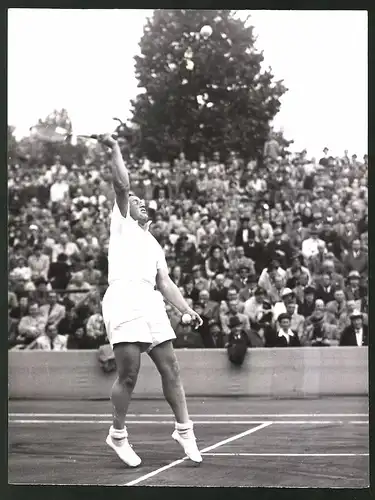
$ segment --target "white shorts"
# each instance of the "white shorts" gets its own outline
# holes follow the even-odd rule
[[[149,352],[156,346],[166,341],[176,338],[167,315],[162,295],[157,291],[153,289],[151,285],[134,286],[134,284],[125,285],[121,282],[113,282],[108,288],[103,298],[102,305],[102,313],[108,339],[112,347],[116,344],[124,342],[127,343],[134,343],[136,342],[148,344],[147,352]]]

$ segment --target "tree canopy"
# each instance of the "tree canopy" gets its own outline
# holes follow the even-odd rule
[[[211,11],[205,10],[156,10],[145,26],[140,43],[141,54],[135,57],[135,67],[138,86],[142,90],[133,102],[133,123],[139,127],[138,149],[154,161],[170,159],[182,151],[191,159],[197,158],[200,153],[210,154],[215,150],[224,155],[233,150],[247,158],[256,158],[262,151],[270,129],[270,123],[281,107],[280,98],[287,90],[281,81],[275,81],[271,69],[262,70],[263,54],[255,48],[253,27],[238,19],[228,10]],[[206,38],[198,33],[205,24],[212,27],[212,35]]]

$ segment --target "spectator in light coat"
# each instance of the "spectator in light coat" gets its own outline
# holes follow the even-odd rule
[[[31,346],[30,344],[30,349],[40,350],[55,351],[67,351],[67,337],[59,334],[55,325],[51,324],[46,328],[46,332],[39,336]]]
[[[50,291],[47,297],[48,303],[40,307],[40,312],[44,317],[47,325],[53,325],[57,327],[62,320],[65,316],[66,311],[64,306],[58,303],[57,299],[57,295],[55,291]]]
[[[23,317],[20,321],[18,327],[18,331],[17,344],[26,345],[30,343],[39,336],[45,332],[46,320],[44,316],[40,314],[39,307],[37,303],[30,303],[29,308],[29,314]]]

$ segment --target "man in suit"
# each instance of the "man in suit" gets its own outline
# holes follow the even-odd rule
[[[351,325],[345,328],[342,332],[340,340],[340,346],[368,346],[368,326],[363,324],[363,317],[361,311],[355,310],[350,316],[351,321]]]
[[[235,243],[236,247],[241,246],[245,246],[249,239],[254,238],[254,234],[249,235],[250,231],[249,224],[250,220],[249,217],[243,217],[240,222],[240,226],[235,236]]]
[[[57,302],[57,295],[55,291],[51,291],[48,295],[48,303],[44,305],[40,306],[40,312],[45,318],[46,324],[53,325],[57,327],[61,321],[65,316],[66,312],[66,308],[62,305]]]
[[[367,295],[367,291],[365,287],[361,286],[360,282],[361,278],[360,273],[355,270],[349,272],[347,283],[347,286],[345,290],[346,300],[354,300],[359,303],[356,307],[360,309],[362,300]]]
[[[219,303],[210,300],[210,295],[209,291],[204,289],[199,292],[199,296],[198,300],[202,305],[203,309],[203,313],[209,320],[212,319],[218,320],[219,318]]]
[[[310,286],[306,286],[304,290],[304,295],[303,300],[298,306],[298,314],[300,314],[306,318],[310,317],[313,313],[315,309],[316,291],[315,287]]]
[[[361,241],[357,238],[352,241],[351,248],[347,254],[344,258],[344,265],[346,272],[355,271],[361,274],[367,272],[368,264],[368,255],[362,251],[361,246]]]
[[[335,290],[332,281],[331,275],[328,273],[324,273],[322,276],[321,282],[317,285],[316,294],[316,298],[319,299],[323,300],[324,304],[334,301],[334,292]]]
[[[271,260],[278,250],[283,253],[280,256],[281,264],[284,269],[288,268],[291,263],[292,257],[293,252],[292,247],[288,241],[283,240],[283,232],[281,228],[276,228],[273,233],[274,239],[267,244],[266,251],[269,258]]]
[[[226,344],[228,358],[230,362],[236,365],[241,366],[243,363],[247,352],[248,340],[246,333],[243,331],[241,323],[238,317],[235,316],[230,318],[229,323],[229,332],[228,341]]]
[[[59,335],[57,328],[55,325],[52,324],[47,326],[45,334],[40,335],[36,340],[30,347],[30,349],[54,351],[67,351],[67,337],[63,335]]]

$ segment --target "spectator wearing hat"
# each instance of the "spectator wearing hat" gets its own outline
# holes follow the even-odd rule
[[[321,299],[317,299],[315,303],[315,308],[311,316],[306,319],[305,324],[305,329],[303,337],[301,337],[301,341],[302,345],[323,346],[334,345],[338,345],[338,332],[337,323],[331,313],[327,312],[324,304]]]
[[[229,330],[228,341],[226,345],[228,357],[231,362],[236,365],[242,365],[246,355],[249,340],[246,334],[243,330],[240,320],[236,317],[231,317],[229,323]]]
[[[249,336],[250,330],[250,324],[249,319],[247,315],[239,312],[239,303],[238,299],[233,298],[228,301],[225,305],[228,307],[226,313],[223,306],[220,310],[220,321],[222,330],[225,335],[229,335],[230,331],[229,323],[231,318],[236,317],[240,320],[240,323],[244,332]]]
[[[340,341],[340,346],[368,346],[368,326],[363,324],[363,316],[361,312],[356,310],[351,313],[350,317],[351,321],[351,325],[344,328],[341,334]]]
[[[348,300],[346,304],[346,313],[342,316],[341,327],[342,330],[345,326],[349,326],[351,323],[351,321],[350,317],[353,312],[359,310],[358,307],[358,303],[354,300]],[[368,314],[362,310],[361,311],[362,315],[363,323],[368,326]]]
[[[298,314],[302,315],[303,317],[307,318],[312,315],[313,312],[315,308],[316,289],[314,287],[310,286],[306,286],[304,290],[304,295],[303,300],[298,306]]]
[[[42,253],[42,245],[36,245],[33,250],[33,254],[29,256],[28,261],[28,266],[31,270],[31,272],[37,275],[46,279],[48,278],[48,274],[50,263],[50,259],[48,255]]]
[[[351,248],[348,252],[344,257],[343,262],[345,270],[348,274],[352,271],[356,271],[361,274],[366,273],[368,268],[368,255],[362,251],[361,246],[362,248],[361,242],[357,237],[352,241]]]
[[[279,325],[275,339],[273,347],[300,347],[300,341],[298,336],[296,332],[291,329],[291,318],[287,313],[283,313],[278,316],[277,321],[278,325]]]
[[[355,270],[353,270],[348,273],[347,285],[345,289],[346,300],[353,300],[357,301],[357,308],[361,310],[361,302],[363,298],[367,295],[367,289],[360,284],[361,276],[359,272]]]

